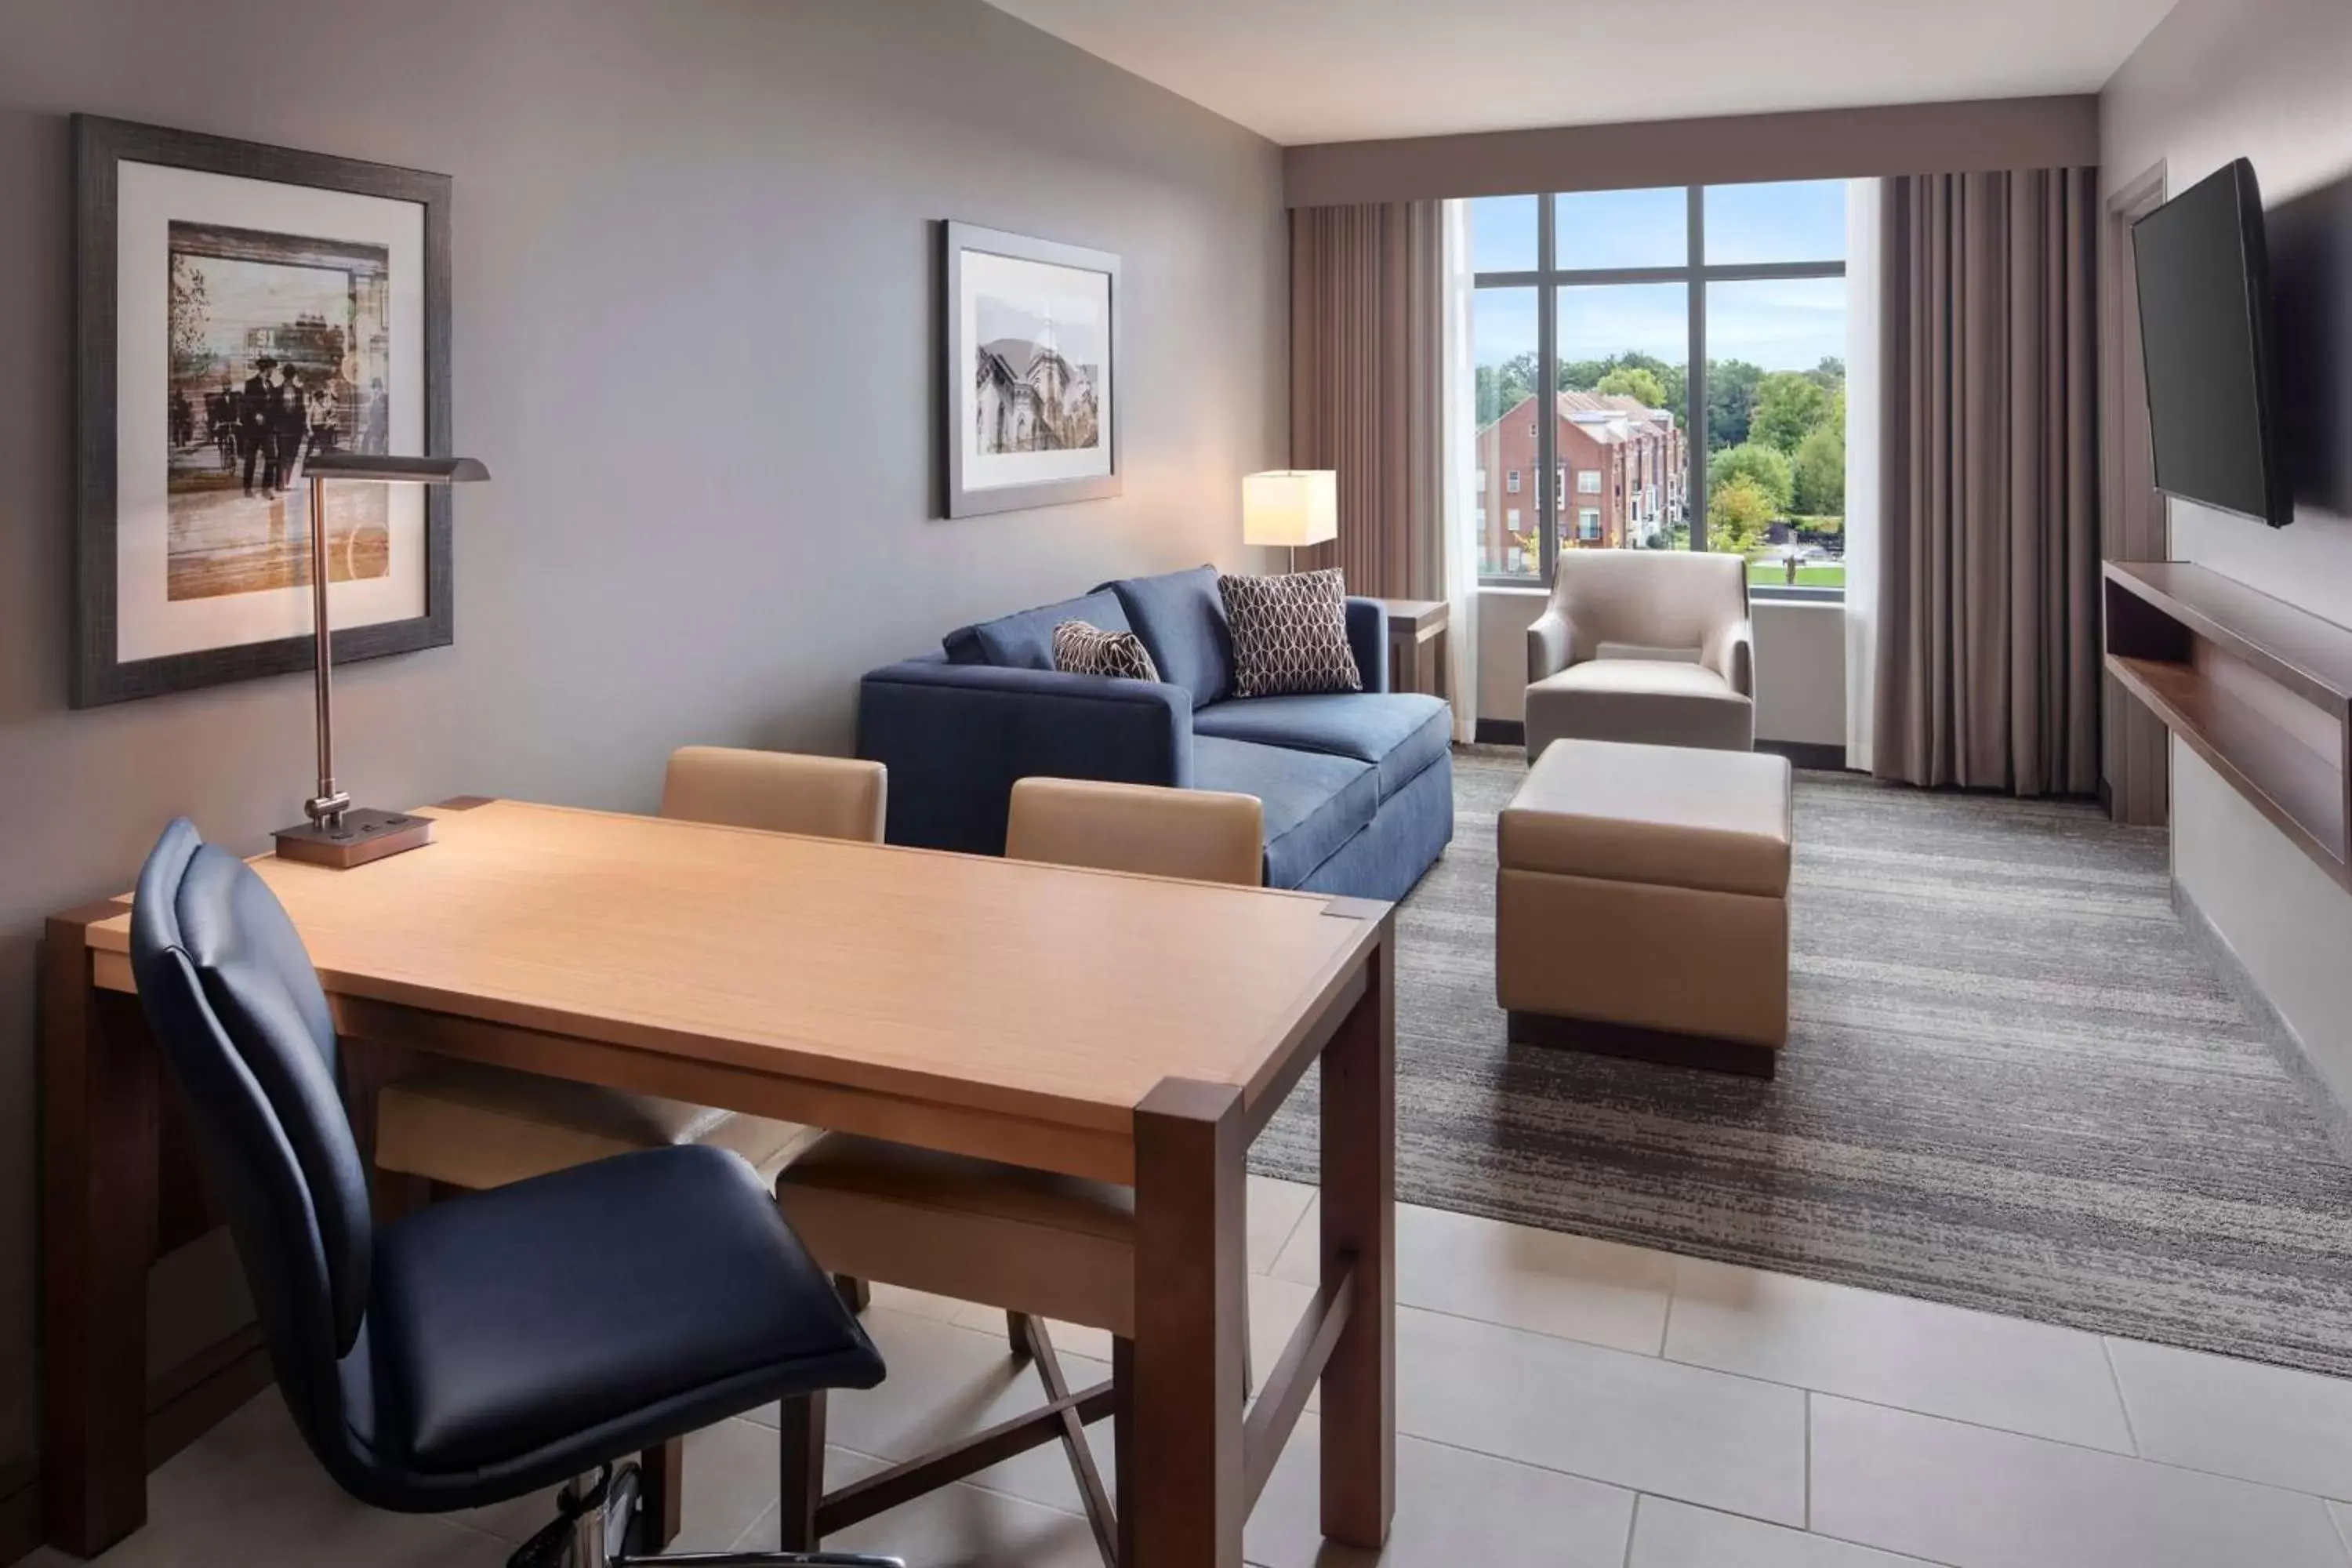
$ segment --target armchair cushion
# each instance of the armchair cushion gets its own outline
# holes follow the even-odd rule
[[[1202,736],[1193,742],[1194,779],[1199,787],[1256,796],[1263,806],[1266,886],[1295,888],[1373,820],[1381,801],[1377,772],[1371,764],[1352,758]]]
[[[1114,633],[1132,630],[1119,597],[1108,592],[1100,589],[1080,597],[1038,607],[960,628],[941,640],[950,662],[1044,670],[1055,669],[1054,632],[1056,626],[1066,621],[1084,621],[1101,630]]]
[[[1528,688],[1525,718],[1528,753],[1537,759],[1552,740],[1567,738],[1738,751],[1753,749],[1753,703],[1712,669],[1697,663],[1639,659],[1594,659],[1578,663]]]
[[[1164,681],[1187,689],[1196,707],[1218,701],[1231,693],[1232,662],[1230,633],[1217,587],[1218,569],[1206,565],[1184,571],[1121,580],[1104,585],[1124,608],[1125,616],[1117,626],[1091,616],[1082,616],[1107,629],[1132,628],[1140,636]]]
[[[1199,710],[1194,715],[1195,734],[1348,757],[1374,764],[1381,799],[1384,803],[1450,748],[1452,715],[1444,700],[1428,695],[1369,692],[1307,696],[1281,696],[1233,700]]]

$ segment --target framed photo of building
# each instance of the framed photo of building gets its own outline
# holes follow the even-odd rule
[[[310,667],[312,621],[305,463],[318,453],[443,454],[450,451],[448,176],[86,116],[72,121],[75,174],[78,517],[75,706],[89,706]],[[452,641],[451,498],[446,486],[330,486],[327,553],[335,659],[345,661],[444,645]]]
[[[944,339],[948,516],[960,517],[1118,495],[1122,486],[1118,440],[1119,258],[1108,253],[950,222],[946,230]]]

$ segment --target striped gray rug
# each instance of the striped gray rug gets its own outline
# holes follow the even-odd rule
[[[1525,773],[1516,748],[1458,749],[1454,847],[1401,910],[1398,986],[1398,1194],[1403,1201],[2168,1343],[2352,1375],[2352,1177],[2304,1094],[2210,967],[2171,909],[2163,832],[2113,826],[2094,805],[1915,791],[1836,773],[1799,774],[1793,900],[1792,1037],[1771,1082],[1507,1045],[1492,991],[1492,893],[1496,815]],[[1262,1134],[1253,1161],[1265,1173],[1315,1179],[1311,1084]]]

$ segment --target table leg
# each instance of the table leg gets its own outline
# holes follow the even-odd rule
[[[1323,1284],[1333,1285],[1352,1256],[1357,1275],[1353,1310],[1327,1364],[1320,1389],[1321,1517],[1325,1537],[1346,1545],[1378,1551],[1387,1540],[1394,1506],[1394,1149],[1393,916],[1384,921],[1381,942],[1367,957],[1366,990],[1323,1052],[1320,1082],[1320,1267]]]
[[[158,1060],[135,997],[93,988],[85,928],[122,911],[107,904],[48,920],[41,959],[42,1228],[42,1487],[47,1539],[73,1555],[91,1558],[138,1528],[145,1520],[146,1280],[157,1237]]]
[[[1242,1425],[1244,1325],[1244,1163],[1246,1148],[1241,1090],[1234,1087],[1169,1079],[1154,1089],[1135,1111],[1136,1197],[1136,1291],[1131,1459],[1123,1452],[1120,1468],[1136,1489],[1118,1500],[1123,1538],[1134,1550],[1121,1568],[1241,1568],[1244,1486]]]

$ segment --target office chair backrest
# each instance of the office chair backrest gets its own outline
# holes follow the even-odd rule
[[[363,1169],[342,1104],[333,1018],[307,953],[283,908],[259,878],[236,857],[205,844],[184,818],[166,828],[141,874],[132,914],[131,959],[140,998],[190,1106],[210,1178],[226,1211],[282,1390],[306,1437],[332,1470],[349,1455],[352,1439],[338,1363],[359,1342],[368,1300],[373,1237]]]

